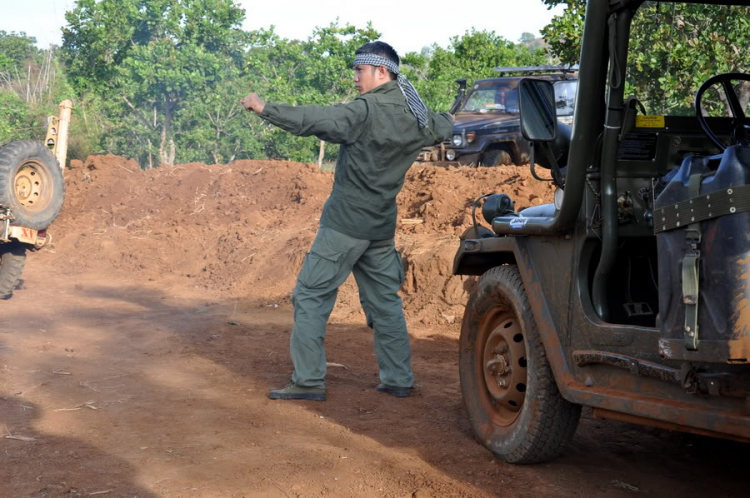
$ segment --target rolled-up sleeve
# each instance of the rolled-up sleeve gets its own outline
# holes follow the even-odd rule
[[[260,117],[269,122],[297,136],[315,136],[322,140],[333,143],[353,143],[362,133],[366,125],[368,113],[368,107],[365,99],[357,99],[350,103],[323,107],[319,106],[292,106],[267,103]]]

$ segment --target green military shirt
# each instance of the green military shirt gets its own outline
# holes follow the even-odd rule
[[[416,118],[411,111],[401,90],[395,81],[390,81],[360,96],[350,103],[325,107],[279,105],[267,103],[260,116],[269,122],[298,136],[315,136],[324,141],[340,144],[332,192],[324,207],[320,224],[355,238],[366,240],[381,240],[394,238],[397,214],[396,197],[402,188],[406,172],[413,163],[422,147],[439,143],[450,138],[453,128],[453,121],[450,114],[429,112],[428,127],[420,129]]]

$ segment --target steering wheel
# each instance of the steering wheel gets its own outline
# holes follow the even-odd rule
[[[732,80],[750,81],[750,74],[742,73],[724,73],[712,77],[703,83],[696,93],[695,102],[695,108],[696,116],[702,129],[709,139],[723,152],[727,148],[717,137],[710,128],[701,110],[702,97],[706,90],[715,84],[719,83],[723,86],[733,117],[732,125],[733,133],[733,145],[741,141],[736,137],[750,134],[750,117],[745,116],[744,111],[731,83]]]

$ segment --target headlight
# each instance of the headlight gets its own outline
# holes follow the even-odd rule
[[[456,156],[456,154],[454,150],[450,149],[446,151],[446,158],[450,161],[454,160]]]
[[[461,135],[454,135],[452,140],[452,144],[457,147],[460,147],[462,144],[463,140]]]
[[[470,131],[466,133],[467,142],[470,143],[471,143],[475,140],[476,136],[476,134],[474,131]]]

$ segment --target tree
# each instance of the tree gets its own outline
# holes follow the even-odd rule
[[[347,24],[343,26],[336,21],[325,27],[317,28],[305,41],[282,39],[272,30],[260,30],[250,33],[250,47],[245,62],[247,86],[270,102],[295,105],[328,105],[350,101],[357,96],[352,79],[354,54],[357,48],[378,38],[380,34],[369,24],[363,29]],[[301,161],[313,161],[317,156],[321,146],[316,139],[308,137],[296,137],[264,123],[265,142],[262,148],[266,157],[278,157]],[[337,147],[331,147],[326,151],[329,158],[337,152]]]
[[[29,138],[23,134],[28,131],[29,124],[28,109],[26,103],[14,93],[6,91],[0,90],[0,144],[4,144],[10,141],[18,139]]]
[[[25,32],[15,33],[17,32],[8,32],[0,30],[0,73],[9,73],[18,72],[23,69],[23,64],[29,59],[33,58],[39,54],[39,50],[35,46],[36,42],[36,38],[27,36]]]
[[[410,53],[403,58],[404,70],[428,105],[435,110],[448,110],[454,99],[456,87],[455,80],[459,78],[465,78],[470,81],[497,76],[492,70],[496,67],[508,67],[538,65],[546,62],[546,54],[541,50],[532,50],[522,45],[518,45],[506,40],[493,32],[470,30],[460,37],[453,37],[447,50],[434,44],[431,56],[423,54]]]
[[[40,51],[35,45],[36,39],[22,33],[0,31],[0,142],[18,139],[43,140],[46,130],[46,116],[58,114],[58,104],[62,99],[70,98],[72,94],[60,66],[55,47]]]
[[[562,15],[554,16],[546,27],[540,31],[548,44],[552,53],[559,58],[563,64],[574,64],[579,62],[582,36],[585,16],[586,0],[542,0],[550,9],[561,4],[566,4],[566,8]]]
[[[646,2],[637,12],[633,22],[627,63],[626,94],[636,96],[645,103],[650,113],[676,114],[693,114],[692,103],[696,89],[712,75],[727,72],[748,72],[750,65],[742,55],[750,44],[750,9],[746,6],[711,5]],[[586,4],[581,0],[542,0],[551,7],[563,3],[568,5],[562,15],[553,17],[551,23],[542,30],[553,53],[566,63],[578,63]],[[750,100],[750,85],[739,86],[740,100]]]
[[[239,102],[240,97],[245,95],[248,90],[244,80],[239,77],[237,68],[230,68],[226,73],[226,77],[210,92],[204,95],[195,95],[186,102],[177,113],[175,120],[179,127],[178,148],[182,151],[179,161],[211,161],[216,164],[232,162],[237,159],[266,157],[264,150],[264,144],[269,135],[269,129],[261,120],[251,118]]]
[[[80,92],[93,91],[114,101],[110,109],[117,122],[121,138],[111,133],[107,141],[119,152],[125,152],[134,145],[147,157],[158,154],[159,164],[173,165],[176,155],[175,118],[184,102],[212,92],[220,83],[226,67],[237,66],[241,60],[245,36],[239,28],[245,13],[230,0],[78,0],[73,10],[66,13],[67,26],[63,29],[63,47],[66,63],[76,89]]]

